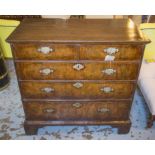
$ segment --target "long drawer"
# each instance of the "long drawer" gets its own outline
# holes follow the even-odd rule
[[[66,62],[33,62],[29,61],[25,62],[17,62],[16,65],[16,69],[20,80],[64,80],[62,79],[68,80],[134,80],[136,79],[138,75],[139,65],[140,65],[139,61],[133,62],[104,62],[100,61],[96,62],[76,62],[72,63]]]
[[[128,100],[124,102],[123,101],[111,102],[110,101],[106,102],[92,102],[94,101],[88,102],[81,102],[83,101],[78,102],[68,101],[57,102],[53,102],[37,101],[39,102],[32,101],[24,102],[24,107],[27,121],[28,120],[89,120],[116,120],[114,121],[121,120],[127,120],[129,116],[129,109],[131,104]]]
[[[113,82],[108,81],[104,82],[99,81],[95,82],[85,81],[75,81],[67,82],[69,81],[59,82],[53,82],[35,81],[23,81],[25,82],[20,82],[21,93],[23,98],[45,99],[70,99],[74,98],[75,99],[104,99],[102,98],[111,99],[127,99],[132,97],[133,92],[135,83],[133,82],[121,82],[117,81]]]
[[[142,55],[142,50],[140,46],[128,45],[94,45],[72,44],[68,45],[62,44],[43,44],[45,43],[39,44],[34,44],[30,43],[32,44],[14,44],[12,48],[13,50],[15,59],[32,60],[80,60],[105,60],[106,56],[110,55],[114,56],[114,60],[137,60],[141,59]]]

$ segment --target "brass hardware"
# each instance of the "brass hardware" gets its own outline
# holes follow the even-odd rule
[[[83,105],[81,103],[77,102],[73,104],[73,107],[78,108],[79,108]]]
[[[38,52],[40,52],[44,54],[47,54],[54,51],[52,48],[48,47],[44,46],[46,47],[42,47],[38,48]]]
[[[112,89],[114,88],[108,87],[105,87],[101,88],[101,92],[102,91],[105,93],[109,93],[115,90]]]
[[[112,69],[104,69],[106,70],[102,70],[102,72],[108,75],[112,75],[112,74],[116,73],[116,70]]]
[[[106,55],[105,57],[105,61],[114,61],[115,60],[115,56],[113,55]]]
[[[49,75],[49,74],[54,72],[54,70],[49,68],[43,68],[45,69],[41,69],[40,72],[41,73],[44,75]]]
[[[54,113],[55,111],[56,110],[51,108],[49,109],[44,109],[43,112],[46,113]]]
[[[119,50],[116,48],[111,47],[104,49],[104,53],[105,52],[110,55],[117,53]]]
[[[99,108],[97,111],[101,113],[105,113],[110,112],[110,110],[106,108]]]
[[[79,88],[83,87],[83,84],[79,82],[76,83],[72,85],[75,86],[73,87]]]
[[[72,67],[75,69],[79,71],[84,68],[84,65],[80,64],[76,64]]]
[[[49,93],[54,92],[54,89],[49,87],[44,87],[46,88],[42,88],[41,90],[46,93]]]

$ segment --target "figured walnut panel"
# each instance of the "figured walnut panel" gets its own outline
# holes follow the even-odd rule
[[[88,102],[81,102],[83,101],[77,102],[66,101],[60,102],[49,102],[41,101],[37,102],[33,101],[27,101],[29,102],[24,102],[24,106],[26,114],[26,119],[29,120],[72,120],[76,121],[77,120],[82,121],[86,120],[89,121],[94,120],[92,121],[99,120],[107,120],[105,121],[112,120],[127,120],[129,116],[130,101],[122,102],[124,101],[110,102],[111,101],[105,102],[92,102],[94,101]],[[80,105],[79,107],[75,107],[76,104]]]
[[[12,47],[15,59],[33,60],[60,60],[58,59],[67,60],[78,59],[77,45],[72,45],[54,44],[47,44],[41,43],[43,44],[16,44]],[[48,47],[52,49],[53,51],[46,54],[43,53],[37,50],[42,47]]]
[[[45,99],[126,99],[131,98],[133,94],[134,88],[135,83],[133,82],[86,82],[42,82],[44,81],[36,82],[26,81],[24,82],[20,82],[20,86],[23,98]],[[105,87],[110,87],[114,90],[112,92],[106,93],[100,90]],[[49,88],[53,90],[55,90],[54,91],[47,93],[42,90],[46,88]],[[79,88],[74,87],[76,86],[72,86],[77,83],[80,83],[80,85],[83,85]]]
[[[104,50],[108,48],[114,48],[118,49],[118,52],[112,55],[116,57],[115,58],[114,60],[137,60],[141,59],[141,58],[143,54],[142,48],[139,46],[122,45],[81,45],[80,48],[80,59],[89,60],[93,59],[94,60],[105,60],[106,55],[108,55]]]
[[[135,62],[101,62],[103,61],[97,62],[84,62],[86,61],[80,62],[52,62],[33,62],[29,61],[25,62],[24,61],[20,62],[16,62],[16,69],[20,80],[64,80],[62,79],[71,80],[135,80],[137,77],[140,63],[139,61]],[[111,74],[106,74],[105,71],[107,69],[113,69],[114,72]],[[43,70],[46,70],[44,69],[50,70],[48,74],[43,74]],[[82,66],[80,70],[76,69],[76,65],[80,65]],[[128,71],[125,70],[128,68]]]

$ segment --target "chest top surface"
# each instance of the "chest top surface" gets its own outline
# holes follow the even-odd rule
[[[149,41],[149,40],[143,36],[143,34],[139,31],[137,27],[133,22],[132,20],[128,19],[70,19],[66,20],[62,19],[25,19],[8,38],[7,41],[11,43],[16,42],[41,42],[62,43],[132,43],[138,43],[142,44],[150,42]]]

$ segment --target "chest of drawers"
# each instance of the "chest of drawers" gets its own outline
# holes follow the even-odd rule
[[[118,128],[118,133],[126,133],[129,131],[131,124],[129,116],[138,76],[144,50],[145,44],[150,42],[138,31],[137,28],[131,20],[123,19],[118,19],[114,20],[108,19],[104,20],[86,19],[79,20],[75,19],[66,20],[56,19],[25,19],[20,25],[9,37],[7,41],[11,44],[18,81],[25,113],[25,121],[24,126],[26,134],[36,134],[38,128],[45,126],[60,125],[110,125]]]

